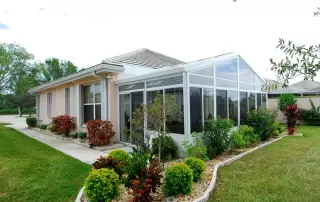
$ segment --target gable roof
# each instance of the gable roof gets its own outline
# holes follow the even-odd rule
[[[150,67],[156,69],[168,66],[173,66],[179,64],[185,64],[185,62],[179,60],[145,48],[141,49],[116,56],[106,59],[103,62],[122,65],[125,64],[141,66],[146,67]]]
[[[316,92],[320,92],[320,82],[308,80],[303,80],[296,83],[290,85],[286,88],[282,88],[282,84],[278,82],[274,81],[273,82],[277,84],[278,89],[273,91],[270,91],[269,94],[273,94],[290,93],[294,93],[299,94]],[[272,82],[268,83],[271,84],[272,84]]]

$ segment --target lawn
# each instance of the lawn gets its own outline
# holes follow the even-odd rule
[[[244,201],[248,202],[269,201],[320,201],[320,127],[301,126],[298,131],[303,133],[304,137],[286,137],[279,141],[252,153],[239,160],[219,169],[218,176],[217,185],[209,201],[222,201],[235,202]]]
[[[52,148],[22,134],[14,129],[4,127],[0,125],[0,201],[70,201],[74,201],[80,188],[83,186],[84,180],[91,168],[91,166],[64,154]]]

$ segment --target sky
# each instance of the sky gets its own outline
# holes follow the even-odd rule
[[[237,52],[263,78],[276,79],[276,74],[270,71],[270,58],[280,59],[284,57],[282,52],[276,49],[279,37],[300,44],[312,45],[320,43],[320,18],[312,16],[320,4],[318,0],[239,0],[235,2],[231,0],[131,0],[92,0],[88,1],[76,0],[0,0],[0,42],[8,43],[15,42],[21,44],[30,52],[34,54],[36,60],[43,60],[50,57],[57,57],[65,60],[69,60],[79,67],[86,68],[99,63],[103,60],[110,57],[142,48],[147,48],[181,60],[187,62],[230,52]],[[295,78],[291,83],[301,80],[301,78]],[[316,79],[320,82],[320,72]]]

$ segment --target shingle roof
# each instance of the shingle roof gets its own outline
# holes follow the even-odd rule
[[[155,69],[164,67],[169,66],[173,66],[179,64],[184,64],[185,62],[179,60],[162,54],[156,52],[148,49],[143,48],[145,49],[141,49],[131,52],[127,53],[117,56],[109,58],[103,61],[103,62],[115,64],[124,64],[135,65],[154,68]]]
[[[273,94],[290,93],[297,93],[295,94],[301,93],[320,92],[320,83],[315,81],[307,80],[303,80],[301,81],[290,85],[286,88],[282,88],[282,84],[275,81],[273,81],[273,82],[277,84],[278,88],[278,89],[274,91],[270,91],[269,94]],[[273,84],[272,83],[272,80],[269,80],[269,84]]]

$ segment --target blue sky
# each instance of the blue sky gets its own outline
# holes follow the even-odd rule
[[[266,1],[248,0],[239,0],[235,3],[231,0],[163,0],[159,1],[141,0],[119,0],[115,1],[103,0],[54,0],[0,0],[0,24],[8,25],[9,29],[0,29],[0,42],[16,42],[21,44],[34,54],[37,60],[43,60],[48,57],[56,57],[69,60],[81,67],[88,67],[96,64],[109,57],[142,48],[147,48],[187,62],[229,52],[238,52],[258,73],[262,77],[275,78],[275,73],[271,72],[269,58],[282,58],[282,53],[275,49],[279,37],[297,42],[298,43],[310,45],[319,44],[320,28],[320,18],[313,17],[313,13],[320,4],[317,0],[270,0]],[[320,81],[320,75],[316,78]]]

